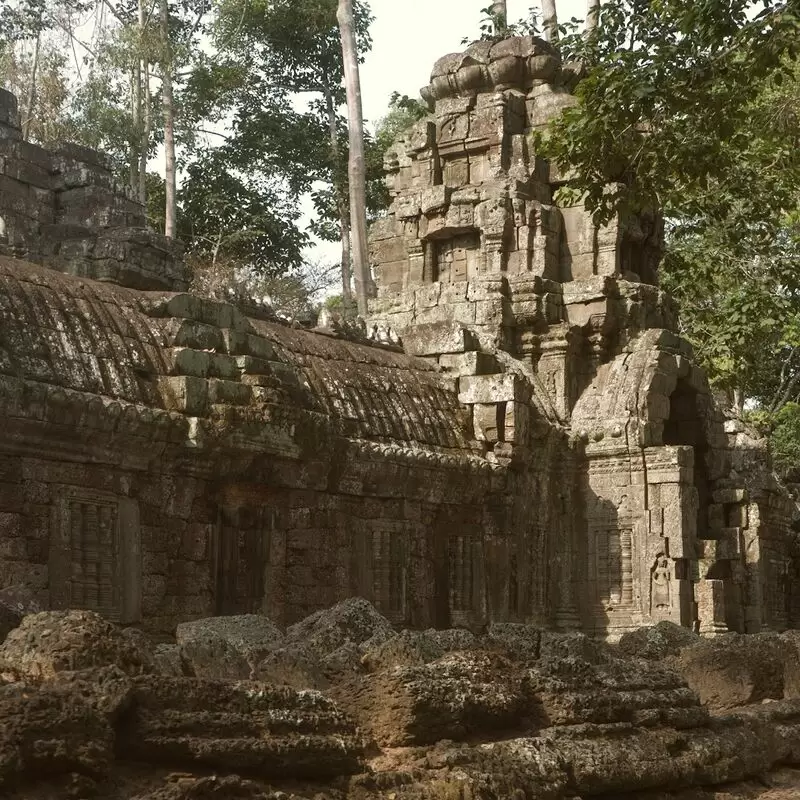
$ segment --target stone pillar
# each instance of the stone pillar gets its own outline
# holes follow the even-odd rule
[[[728,627],[726,621],[726,610],[724,584],[723,580],[706,578],[699,581],[695,587],[695,593],[698,610],[699,626],[699,634],[710,637],[728,633]]]
[[[579,630],[581,626],[574,583],[576,577],[575,548],[573,537],[575,512],[569,509],[567,495],[561,494],[559,498],[559,504],[561,508],[561,518],[565,523],[560,541],[560,559],[557,570],[558,574],[558,595],[555,616],[555,625],[558,630]]]
[[[574,402],[572,372],[568,367],[572,360],[570,356],[574,355],[574,345],[577,338],[575,334],[569,332],[564,335],[559,334],[558,338],[543,338],[540,342],[541,354],[538,361],[537,371],[543,383],[558,414],[563,418],[568,418]]]
[[[632,534],[630,531],[623,531],[620,536],[621,552],[621,606],[630,608],[633,603]]]
[[[666,620],[689,627],[694,621],[693,596],[690,571],[697,566],[696,540],[697,528],[697,492],[693,484],[693,451],[690,446],[646,448],[645,452],[647,485],[646,540],[644,552],[643,577],[648,581],[643,611],[655,622]]]

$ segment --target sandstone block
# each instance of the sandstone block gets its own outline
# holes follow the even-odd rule
[[[208,382],[201,377],[181,376],[159,378],[159,388],[166,409],[180,412],[189,416],[202,416],[206,413],[208,406]]]
[[[493,375],[462,376],[459,380],[459,402],[466,404],[488,404],[517,401],[525,402],[529,399],[530,388],[526,381],[514,374],[497,374]]]
[[[461,353],[477,349],[474,338],[468,329],[458,323],[445,321],[440,323],[431,323],[418,325],[404,332],[404,347],[409,354],[420,356]]]
[[[124,635],[122,630],[92,611],[48,611],[25,616],[19,626],[10,632],[0,648],[0,673],[22,680],[47,680],[55,678],[58,673],[99,667],[114,666],[131,676],[153,671],[153,655],[146,641]]]
[[[180,624],[176,628],[176,638],[179,645],[184,646],[193,641],[214,637],[222,638],[244,657],[247,662],[253,664],[260,660],[283,639],[283,634],[271,620],[261,615],[249,614],[243,615],[212,617]]]
[[[638,628],[634,631],[623,634],[618,644],[619,651],[627,656],[657,660],[677,654],[681,649],[697,644],[700,640],[698,635],[689,629],[668,621],[662,621],[654,626]]]
[[[730,634],[711,639],[703,639],[692,646],[681,649],[677,656],[670,658],[669,663],[688,683],[706,705],[713,709],[729,709],[769,699],[783,699],[785,687],[784,683],[785,665],[791,660],[797,660],[797,650],[777,634],[764,633],[746,635]]]
[[[265,778],[317,780],[355,773],[362,769],[363,745],[351,720],[317,691],[296,692],[288,687],[276,687],[254,682],[224,682],[155,676],[148,680],[136,680],[132,692],[132,710],[118,736],[118,749],[128,759],[163,765],[191,765],[234,773],[245,772]]]
[[[353,713],[379,744],[389,747],[430,744],[442,739],[460,740],[479,731],[498,730],[513,727],[529,711],[529,700],[525,691],[521,674],[513,669],[508,661],[495,654],[453,653],[429,664],[412,667],[398,667],[390,671],[367,677],[357,685],[337,688],[335,694],[344,707]]]
[[[443,371],[459,376],[466,375],[476,375],[493,374],[500,371],[499,361],[491,354],[478,351],[471,351],[466,353],[446,354],[441,355],[438,362]]]
[[[172,342],[172,347],[189,348],[196,350],[212,350],[221,351],[225,349],[225,344],[222,333],[218,328],[193,320],[181,320]]]
[[[5,797],[20,786],[30,785],[46,775],[60,782],[60,789],[69,786],[71,774],[77,773],[101,779],[108,774],[114,755],[114,733],[109,715],[97,699],[108,687],[96,674],[84,680],[48,684],[42,687],[21,683],[0,686],[0,790]]]

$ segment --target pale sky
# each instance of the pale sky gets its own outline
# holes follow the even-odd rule
[[[420,88],[428,84],[432,66],[442,55],[463,50],[462,40],[466,37],[477,39],[480,33],[481,9],[490,5],[490,0],[369,0],[375,19],[371,29],[373,46],[361,68],[362,98],[364,116],[371,128],[385,114],[392,91],[418,98]],[[587,0],[557,0],[559,21],[565,22],[573,17],[584,18]],[[312,258],[333,262],[340,259],[340,248],[338,244],[320,242],[308,251]],[[510,23],[529,17],[533,0],[507,0]],[[307,214],[312,213],[310,200],[306,205]]]

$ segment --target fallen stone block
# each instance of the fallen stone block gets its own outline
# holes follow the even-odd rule
[[[234,772],[244,771],[267,778],[324,778],[357,773],[362,767],[363,743],[352,721],[324,696],[314,691],[297,692],[287,687],[277,687],[254,682],[226,682],[144,675],[134,681],[130,711],[118,730],[118,751],[125,759],[172,766],[194,765]]]

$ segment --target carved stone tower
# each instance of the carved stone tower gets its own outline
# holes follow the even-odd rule
[[[532,553],[516,584],[542,580],[542,612],[547,622],[605,633],[666,619],[713,633],[723,630],[755,630],[771,616],[783,616],[788,598],[770,599],[762,590],[752,554],[756,539],[788,565],[786,508],[766,465],[745,476],[734,467],[744,448],[759,447],[730,433],[712,399],[704,372],[693,363],[691,346],[676,335],[677,321],[671,300],[658,289],[657,268],[661,256],[663,225],[657,215],[615,220],[598,228],[582,205],[558,205],[558,190],[565,176],[536,154],[534,134],[575,101],[570,91],[578,77],[549,44],[537,38],[517,37],[495,42],[480,42],[438,61],[423,95],[433,112],[399,139],[386,164],[393,201],[389,215],[372,227],[372,252],[379,292],[371,307],[370,326],[399,334],[407,352],[430,359],[456,381],[460,401],[470,410],[474,433],[489,460],[511,465],[527,488],[528,504],[515,503],[520,552]],[[759,524],[747,508],[762,508]]]

